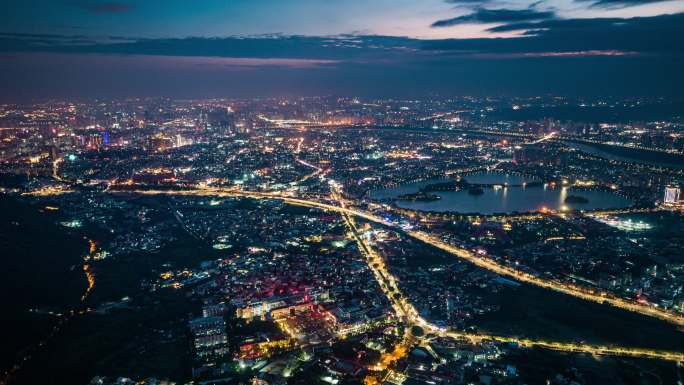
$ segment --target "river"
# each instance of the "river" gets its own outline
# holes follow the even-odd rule
[[[603,158],[622,162],[637,163],[645,164],[653,166],[663,167],[677,169],[684,169],[684,156],[675,154],[651,152],[642,150],[622,147],[603,145],[593,145],[581,143],[567,142],[563,142],[568,146],[589,154]]]

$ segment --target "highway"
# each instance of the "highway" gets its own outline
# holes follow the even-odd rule
[[[121,193],[147,195],[242,197],[258,199],[276,199],[292,205],[314,208],[342,214],[361,250],[366,256],[373,274],[390,301],[397,315],[411,325],[421,326],[428,334],[451,338],[466,339],[475,342],[488,340],[506,343],[513,343],[530,348],[535,347],[553,350],[601,355],[613,355],[649,358],[673,361],[684,361],[684,353],[662,351],[658,350],[582,344],[576,343],[539,340],[512,337],[460,332],[438,327],[428,322],[419,315],[415,308],[399,290],[395,278],[388,271],[383,259],[372,250],[358,233],[353,217],[359,218],[393,228],[409,236],[490,271],[523,282],[600,304],[607,304],[626,310],[661,319],[684,327],[684,316],[672,313],[665,310],[615,297],[607,293],[594,291],[553,280],[549,280],[503,265],[485,256],[477,256],[468,250],[451,245],[432,235],[419,231],[404,231],[395,224],[384,220],[372,213],[349,207],[339,193],[333,192],[331,198],[338,201],[339,205],[325,203],[315,200],[303,199],[289,194],[246,191],[235,188],[200,187],[188,190],[149,190],[139,189],[118,191],[114,188],[107,189],[105,193]]]
[[[553,138],[558,133],[554,132],[549,133],[533,141],[524,144],[529,144],[533,145],[538,144],[545,141]]]
[[[301,137],[294,152],[295,160],[299,163],[307,167],[314,169],[314,172],[306,175],[301,179],[297,181],[297,184],[300,184],[313,177],[320,175],[325,175],[330,170],[325,170],[315,165],[305,161],[300,158],[299,155],[301,152],[301,147],[305,139]]]
[[[390,302],[397,316],[408,324],[422,327],[426,333],[435,336],[468,340],[473,342],[490,341],[515,344],[528,348],[539,348],[558,351],[599,355],[622,356],[684,362],[684,353],[647,349],[632,348],[540,340],[485,334],[467,333],[441,328],[428,322],[419,315],[415,308],[400,291],[395,278],[389,273],[383,260],[363,239],[358,233],[353,217],[361,218],[376,223],[395,228],[397,226],[371,213],[347,207],[346,203],[336,191],[331,197],[339,201],[339,206],[295,197],[290,195],[244,191],[236,189],[202,187],[191,190],[130,190],[118,191],[108,188],[104,193],[129,193],[147,195],[212,196],[227,197],[246,197],[258,199],[277,199],[289,204],[341,213],[360,249],[366,256],[368,264],[380,286]],[[532,284],[595,302],[609,304],[666,320],[684,326],[683,317],[662,310],[635,304],[624,300],[607,298],[599,293],[593,293],[558,282],[549,281],[503,266],[489,259],[478,257],[466,250],[448,244],[433,236],[420,232],[408,232],[404,233],[483,268]],[[49,188],[25,195],[50,196],[73,192],[74,190]],[[0,384],[4,384],[13,377],[30,355],[28,355],[0,378]],[[64,323],[74,315],[84,313],[72,311],[52,332],[48,339],[55,335]],[[402,344],[395,357],[406,354]],[[92,289],[93,281],[88,277],[89,287],[84,298]],[[43,347],[47,341],[42,341],[37,347]],[[422,338],[423,342],[432,336]]]
[[[501,336],[480,334],[474,334],[449,331],[436,334],[452,338],[468,339],[475,342],[482,341],[493,341],[503,343],[512,343],[522,347],[531,348],[539,348],[557,351],[576,353],[582,353],[600,356],[620,356],[655,359],[679,362],[684,361],[684,353],[678,352],[639,348],[633,348],[605,345],[592,345],[583,343],[563,342]]]
[[[384,259],[375,252],[359,233],[356,223],[348,213],[343,211],[341,214],[360,250],[364,254],[368,265],[399,318],[405,320],[409,326],[417,325],[425,330],[426,334],[457,339],[465,339],[474,343],[486,341],[515,344],[527,348],[540,348],[564,352],[581,353],[596,355],[623,356],[666,360],[679,362],[684,361],[684,353],[656,350],[603,345],[594,345],[579,343],[551,341],[512,337],[460,332],[439,327],[427,321],[419,315],[415,308],[400,290],[395,277],[388,270]],[[340,208],[348,210],[346,202],[338,192],[333,192],[333,196],[340,204]],[[425,343],[428,336],[418,337],[419,342]]]
[[[447,243],[435,236],[419,231],[405,231],[398,228],[396,224],[387,221],[373,214],[362,210],[310,200],[298,198],[292,195],[245,191],[232,188],[228,189],[207,187],[190,190],[131,190],[123,192],[151,195],[211,196],[232,197],[248,197],[258,199],[277,199],[289,204],[320,209],[345,214],[393,228],[410,237],[437,248],[486,270],[529,284],[558,292],[598,304],[609,305],[625,310],[660,319],[684,327],[684,316],[653,306],[642,304],[615,296],[607,292],[581,287],[567,283],[543,278],[508,266],[503,265],[489,257],[477,255],[470,251]]]
[[[666,310],[620,298],[606,292],[585,288],[554,280],[548,280],[520,270],[500,264],[496,261],[488,257],[476,255],[470,251],[446,243],[431,235],[418,231],[405,232],[412,237],[472,263],[477,266],[501,275],[509,277],[518,281],[558,292],[588,301],[609,305],[629,311],[660,319],[684,327],[684,316],[670,312]]]

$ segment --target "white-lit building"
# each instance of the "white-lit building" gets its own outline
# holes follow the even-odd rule
[[[677,186],[667,186],[665,189],[664,199],[663,203],[666,205],[674,205],[678,203],[680,199],[680,196],[681,192],[679,187]]]

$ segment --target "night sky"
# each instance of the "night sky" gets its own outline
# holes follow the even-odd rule
[[[684,1],[620,0],[550,0],[546,1],[490,0],[148,0],[117,2],[88,0],[4,0],[0,14],[0,100],[8,102],[65,97],[73,98],[145,96],[196,97],[241,97],[287,95],[342,95],[411,97],[465,95],[564,95],[667,96],[680,95],[684,81]]]

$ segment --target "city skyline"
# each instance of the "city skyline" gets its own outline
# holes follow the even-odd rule
[[[0,385],[684,385],[684,0],[5,0],[0,18],[0,153]]]
[[[642,384],[639,379],[657,377],[670,384],[682,378],[684,307],[684,201],[680,193],[684,180],[684,141],[681,105],[664,98],[480,97],[389,99],[350,97],[207,98],[188,100],[157,98],[70,100],[0,105],[0,251],[5,257],[0,275],[8,315],[0,328],[6,342],[0,350],[0,384],[146,385],[225,382],[231,385],[359,385],[550,384],[557,385]]]

